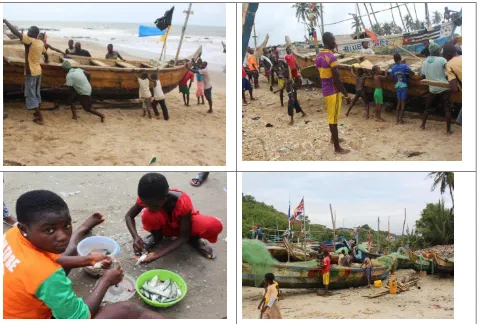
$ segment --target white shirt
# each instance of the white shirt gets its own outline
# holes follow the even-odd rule
[[[139,97],[140,99],[145,98],[151,98],[151,96],[152,96],[149,88],[149,84],[150,82],[148,78],[143,80],[144,79],[138,78],[139,88]]]
[[[158,101],[159,100],[164,100],[165,98],[160,80],[159,78],[157,81],[156,79],[154,90],[153,88],[154,95],[154,99]]]
[[[370,48],[366,48],[368,49],[363,48],[360,50],[360,54],[368,54],[373,55],[376,53]]]
[[[206,90],[212,88],[212,86],[210,82],[209,74],[207,68],[203,68],[205,69],[200,69],[199,72],[204,78],[204,89]]]

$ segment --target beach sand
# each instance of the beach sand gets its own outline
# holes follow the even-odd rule
[[[435,276],[420,277],[420,289],[412,287],[409,291],[394,295],[387,295],[372,299],[364,297],[376,294],[385,290],[385,288],[371,288],[365,287],[337,290],[332,291],[332,296],[325,297],[316,295],[316,289],[282,289],[283,298],[280,302],[280,310],[284,319],[412,319],[454,319],[454,277],[442,278]],[[259,318],[257,307],[263,295],[263,288],[242,287],[242,318],[247,319]],[[400,270],[396,272],[398,278],[403,278],[408,272],[412,274],[413,270]]]
[[[213,86],[213,114],[207,114],[208,105],[196,105],[196,82],[192,85],[190,97],[190,107],[184,107],[182,96],[177,88],[166,94],[166,102],[170,117],[168,121],[152,119],[142,116],[141,103],[138,104],[139,109],[99,109],[106,117],[106,122],[102,125],[99,118],[84,111],[77,102],[78,121],[71,120],[70,106],[62,105],[59,110],[43,112],[45,125],[41,126],[32,122],[32,113],[25,110],[23,103],[6,103],[3,111],[9,115],[4,121],[4,165],[87,165],[147,165],[153,156],[157,157],[157,162],[153,165],[223,166],[226,162],[226,111],[225,74],[221,72],[210,72]],[[82,47],[96,57],[105,57],[106,48],[93,42],[82,41]],[[49,37],[47,43],[61,50],[66,50],[68,39]],[[140,59],[123,52],[120,54],[126,59]],[[51,103],[44,102],[44,107],[53,107]]]
[[[219,319],[227,315],[227,244],[225,240],[227,236],[227,194],[224,189],[228,186],[226,173],[211,172],[207,181],[199,188],[190,187],[189,180],[197,174],[190,172],[170,172],[164,173],[171,187],[185,191],[191,198],[195,209],[199,210],[202,214],[216,216],[223,222],[224,228],[216,243],[211,245],[216,249],[217,258],[212,261],[203,257],[190,246],[186,245],[158,260],[146,265],[136,266],[133,257],[132,239],[126,227],[124,217],[129,208],[135,203],[138,181],[144,173],[134,172],[71,172],[67,173],[43,172],[20,172],[6,173],[4,175],[4,200],[13,214],[15,210],[15,203],[19,196],[29,190],[42,189],[50,190],[60,195],[67,202],[73,221],[73,229],[78,228],[94,211],[99,211],[106,217],[106,221],[92,230],[92,235],[97,235],[110,237],[120,244],[121,251],[117,258],[126,274],[136,278],[146,271],[153,269],[166,269],[180,274],[187,283],[188,291],[186,297],[176,305],[168,308],[155,308],[147,306],[137,294],[129,300],[140,306],[157,312],[169,318],[198,319]],[[78,296],[83,298],[89,295],[97,280],[88,276],[82,269],[75,269],[68,275]],[[138,216],[136,222],[138,232],[143,238],[148,234],[143,229]],[[10,228],[3,225],[3,233]]]
[[[279,94],[273,94],[269,90],[266,78],[260,75],[260,89],[253,89],[253,96],[258,100],[250,102],[248,93],[246,93],[248,105],[243,107],[242,133],[243,141],[243,161],[295,161],[335,160],[371,161],[414,160],[437,161],[462,160],[462,127],[457,125],[452,125],[453,135],[446,136],[446,123],[428,119],[425,131],[420,130],[421,120],[409,118],[413,113],[406,114],[407,125],[395,125],[396,112],[382,112],[382,116],[387,122],[383,123],[375,122],[372,118],[367,121],[363,119],[364,107],[363,100],[359,100],[348,117],[344,117],[348,107],[344,101],[338,129],[340,137],[346,141],[341,146],[352,151],[344,156],[335,154],[330,139],[331,135],[329,130],[325,105],[319,88],[303,88],[298,91],[298,99],[307,116],[295,115],[293,127],[288,125],[290,118],[287,113],[288,100],[285,92],[284,97],[285,108],[280,106]],[[370,116],[374,115],[374,106],[370,104]],[[409,155],[419,151],[420,155],[409,157]],[[265,127],[269,122],[274,127]],[[258,120],[252,119],[259,116]]]

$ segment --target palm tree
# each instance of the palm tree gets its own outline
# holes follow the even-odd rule
[[[296,3],[291,7],[293,8],[297,11],[296,12],[295,14],[298,22],[303,21],[305,30],[305,36],[307,35],[306,30],[306,21],[309,10],[311,5],[308,3]]]
[[[384,23],[382,26],[382,28],[385,36],[386,35],[392,35],[392,31],[394,26],[394,23]]]
[[[351,25],[352,29],[355,29],[355,34],[359,35],[358,34],[362,31],[362,25],[360,20],[358,16],[354,14],[352,14],[354,20]]]
[[[433,24],[438,24],[442,21],[442,17],[440,12],[437,10],[433,12]]]
[[[396,25],[397,24],[393,23],[391,24],[392,28],[392,34],[399,34],[403,32],[401,27]]]
[[[427,204],[426,208],[422,211],[420,219],[416,221],[416,226],[417,232],[421,234],[426,243],[431,245],[442,244],[452,244],[454,240],[454,215],[453,208],[446,208],[443,199],[435,203],[431,203]]]
[[[375,24],[372,26],[372,30],[375,34],[380,35],[384,35],[384,31],[380,24]]]
[[[454,173],[452,172],[430,172],[427,176],[427,177],[434,178],[434,181],[431,188],[431,191],[434,191],[440,184],[440,191],[442,195],[445,193],[447,187],[448,187],[450,194],[452,202],[452,206],[454,203],[454,199],[453,195],[454,187]]]
[[[414,30],[414,23],[410,16],[408,15],[407,14],[404,18],[406,29],[407,27],[408,31],[410,31]]]

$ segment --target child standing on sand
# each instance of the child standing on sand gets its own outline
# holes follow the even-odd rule
[[[289,70],[284,68],[282,75],[282,87],[274,92],[275,93],[281,91],[280,97],[282,106],[283,106],[283,90],[286,89],[288,96],[288,115],[290,116],[290,120],[289,125],[294,125],[294,120],[293,118],[294,114],[294,109],[296,113],[302,113],[302,117],[306,116],[305,112],[302,109],[299,103],[297,96],[297,92],[296,87],[292,78],[289,78]],[[280,77],[279,79],[279,86],[280,84]]]
[[[152,73],[150,81],[154,82],[154,86],[153,90],[154,94],[151,104],[155,114],[156,118],[159,119],[159,114],[158,110],[157,105],[160,104],[162,111],[164,119],[165,120],[169,120],[169,116],[167,107],[165,101],[165,97],[160,80],[158,77],[157,73]]]
[[[196,93],[197,99],[197,105],[200,105],[200,97],[202,101],[201,103],[202,105],[205,104],[204,99],[204,79],[202,75],[197,71],[195,74],[197,83],[197,89]]]
[[[352,75],[356,78],[356,91],[355,96],[352,102],[347,111],[346,116],[347,117],[348,117],[351,110],[361,96],[366,106],[366,110],[365,119],[369,119],[369,102],[368,102],[364,88],[364,86],[366,79],[372,79],[373,77],[367,73],[364,72],[362,68],[358,68],[357,74],[356,76],[353,72],[353,66],[351,70]]]
[[[182,191],[170,188],[166,178],[162,175],[157,173],[147,173],[140,179],[137,192],[138,196],[135,203],[125,215],[126,225],[133,238],[133,250],[138,254],[146,251],[150,252],[143,263],[151,262],[164,256],[176,250],[187,243],[193,247],[205,257],[209,259],[216,259],[216,253],[206,242],[216,243],[219,235],[223,229],[223,224],[217,217],[202,215],[193,207],[190,197]],[[144,241],[138,234],[134,219],[141,213],[141,221],[144,229],[151,233]],[[176,239],[161,246],[155,246],[165,237],[176,237]]]
[[[402,63],[402,59],[400,53],[394,53],[394,59],[395,63],[392,67],[391,71],[391,75],[394,79],[395,83],[395,87],[397,92],[397,111],[396,124],[404,124],[405,122],[403,119],[404,112],[407,95],[407,78],[406,73],[412,73],[411,68],[406,64]]]
[[[279,61],[276,67],[275,68],[274,72],[277,73],[278,79],[278,90],[274,91],[274,94],[279,92],[280,102],[282,107],[284,106],[283,99],[283,93],[286,85],[286,81],[290,79],[290,70],[288,65],[283,61]]]
[[[381,117],[381,113],[383,106],[383,86],[382,81],[386,79],[388,71],[385,71],[385,75],[381,75],[381,70],[379,66],[375,65],[372,68],[372,72],[374,73],[374,77],[373,75],[375,89],[374,94],[374,99],[376,106],[375,122],[376,121],[380,122],[384,122],[384,121]]]
[[[139,78],[134,72],[134,74],[138,81],[139,85],[139,99],[142,100],[143,116],[144,118],[146,115],[148,111],[148,113],[149,118],[152,118],[150,108],[151,101],[152,95],[150,91],[149,84],[150,86],[150,80],[148,77],[148,73],[146,72],[142,72]]]
[[[263,319],[282,319],[282,316],[280,312],[278,300],[279,291],[278,288],[278,283],[275,282],[275,277],[273,273],[267,273],[264,278],[265,286],[264,302],[259,305],[259,307],[263,304],[261,311],[260,318]]]

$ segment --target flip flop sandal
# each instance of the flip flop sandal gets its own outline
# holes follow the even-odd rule
[[[206,181],[207,177],[206,177],[204,172],[199,172],[195,177],[191,179],[190,184],[195,187],[199,187]]]
[[[202,239],[199,240],[200,244],[194,245],[193,245],[202,255],[208,259],[212,259],[212,260],[216,258],[216,252],[213,248],[206,244],[206,242]],[[211,251],[208,250],[210,249]]]

